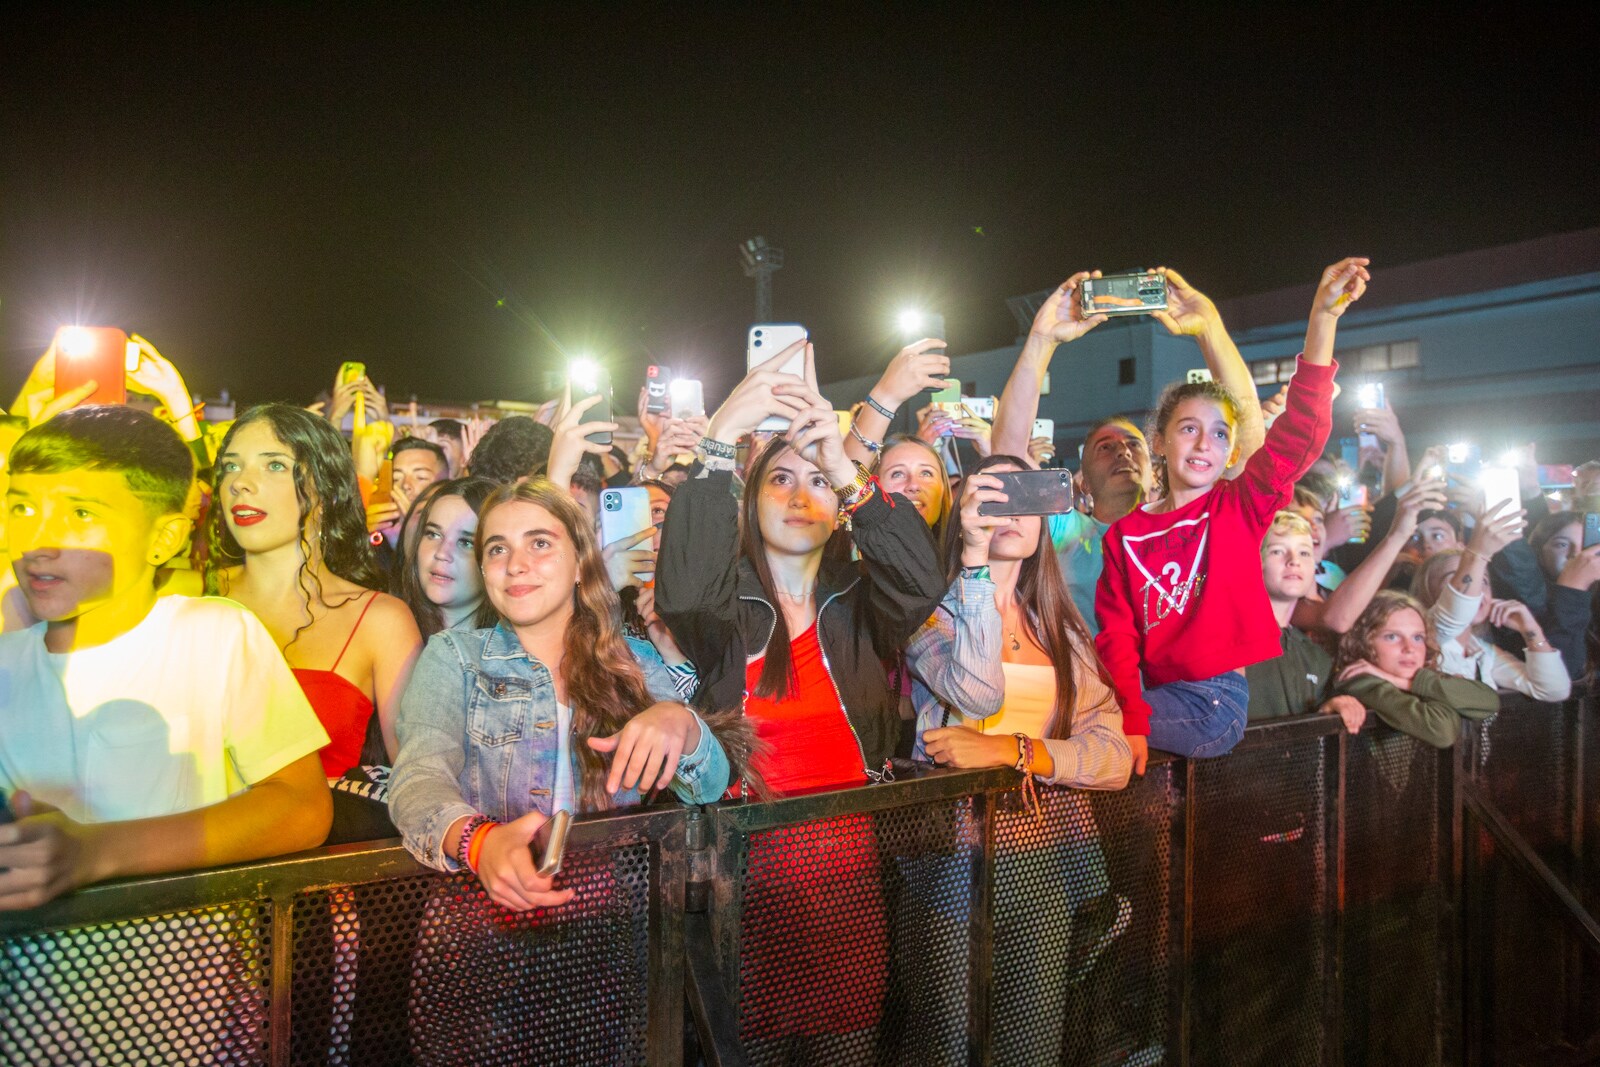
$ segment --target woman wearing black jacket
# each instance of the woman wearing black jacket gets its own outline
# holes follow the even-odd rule
[[[764,745],[751,760],[766,789],[780,793],[857,786],[885,778],[899,731],[898,705],[884,668],[941,601],[947,587],[928,526],[905,496],[886,495],[868,473],[845,456],[834,411],[815,390],[810,347],[806,346],[806,380],[776,373],[798,344],[751,372],[711,420],[694,470],[677,491],[665,521],[657,567],[656,606],[680,647],[697,665],[702,685],[694,700],[702,709],[741,707]],[[759,971],[782,969],[804,1002],[753,1006],[741,1021],[751,1060],[834,1063],[881,1025],[889,981],[889,934],[878,847],[871,815],[857,814],[768,831],[752,842],[744,907],[745,923],[768,934],[745,945],[745,965]],[[733,497],[734,444],[771,414],[789,421],[789,429],[753,455],[741,500]],[[851,524],[861,564],[825,550],[842,517]]]
[[[893,752],[899,728],[896,700],[883,667],[936,608],[947,587],[927,525],[903,496],[887,494],[844,454],[834,411],[811,384],[811,352],[807,345],[807,381],[775,372],[799,347],[794,346],[752,371],[711,419],[694,474],[679,488],[665,522],[657,571],[657,609],[681,647],[697,666],[702,683],[694,703],[705,709],[745,706],[768,750],[756,763],[768,787],[779,792],[878,780]],[[749,466],[743,501],[732,496],[733,444],[771,414],[790,420],[790,429],[763,449]],[[842,513],[849,518],[862,564],[823,557]]]

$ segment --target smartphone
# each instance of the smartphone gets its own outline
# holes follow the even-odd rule
[[[82,403],[86,405],[121,404],[126,402],[125,373],[137,367],[139,348],[122,329],[110,327],[67,326],[57,330],[54,344],[56,355],[54,374],[55,393],[58,397],[92,380],[97,387]]]
[[[1052,419],[1036,418],[1033,422],[1030,439],[1044,438],[1054,441],[1054,423]]]
[[[610,377],[605,368],[589,359],[577,359],[570,362],[568,368],[568,379],[571,389],[571,400],[574,406],[581,401],[597,395],[603,398],[580,417],[580,424],[612,421],[612,393]],[[613,441],[611,431],[598,431],[586,435],[586,440],[594,444],[610,445]]]
[[[364,363],[355,361],[346,361],[341,363],[337,378],[337,385],[347,385],[366,376],[366,369]],[[352,408],[352,429],[357,433],[365,428],[365,398],[364,393],[358,392],[354,394]]]
[[[1464,442],[1448,444],[1446,451],[1447,461],[1445,467],[1446,479],[1458,482],[1475,482],[1482,467],[1480,448],[1476,445]]]
[[[962,397],[959,402],[969,417],[974,417],[988,421],[993,420],[997,402],[995,397]]]
[[[530,846],[536,865],[536,870],[539,875],[547,877],[560,873],[572,814],[564,808],[555,812],[536,832]]]
[[[1208,368],[1195,368],[1187,371],[1186,376],[1186,382],[1189,384],[1198,384],[1213,381],[1214,377]]]
[[[15,815],[10,805],[8,796],[4,793],[0,791],[0,825],[11,823],[15,822]]]
[[[1133,272],[1086,279],[1079,287],[1080,300],[1085,315],[1103,314],[1109,316],[1143,314],[1168,308],[1166,276],[1155,272]]]
[[[627,539],[652,526],[649,491],[643,487],[631,486],[622,488],[605,488],[600,493],[600,539],[602,548]],[[653,580],[653,573],[638,575],[641,580],[647,582]],[[639,547],[650,547],[642,541]]]
[[[1341,510],[1352,507],[1366,507],[1369,501],[1369,490],[1367,485],[1355,478],[1340,478],[1338,486],[1338,506]],[[1349,543],[1356,544],[1366,543],[1366,536],[1354,536],[1349,539]]]
[[[1359,386],[1357,390],[1357,403],[1361,409],[1377,409],[1386,407],[1386,400],[1383,383],[1379,382],[1368,382]],[[1379,444],[1378,438],[1370,432],[1362,432],[1357,434],[1360,447],[1364,449],[1376,448]]]
[[[392,458],[386,458],[381,464],[376,476],[370,502],[373,505],[392,502],[393,478],[393,462]]]
[[[980,505],[979,513],[983,515],[1004,516],[1047,515],[1065,513],[1073,510],[1075,497],[1072,473],[1064,468],[1010,472],[991,472],[1002,484],[1001,489],[1010,498],[1005,502],[987,502]]]
[[[1479,473],[1478,483],[1484,493],[1486,514],[1500,504],[1509,502],[1511,511],[1517,511],[1521,505],[1520,483],[1518,471],[1511,467],[1483,467]]]
[[[673,418],[685,418],[702,417],[706,414],[702,383],[698,379],[674,379],[670,383],[669,389],[670,401],[670,412]]]
[[[1600,513],[1591,513],[1584,514],[1583,527],[1583,547],[1588,548],[1600,543]]]
[[[930,401],[934,406],[949,405],[958,405],[961,399],[961,382],[957,379],[946,379],[945,387],[931,394]],[[955,408],[941,407],[941,410],[953,411]]]
[[[958,442],[946,432],[937,443],[937,447],[942,456],[947,475],[950,479],[958,479],[962,477],[963,473],[958,452]]]
[[[672,378],[670,369],[662,366],[650,365],[647,369],[645,413],[664,415],[670,411],[670,400],[669,395]]]
[[[834,409],[834,413],[836,417],[841,438],[845,438],[849,435],[853,421],[853,417],[850,411]]]
[[[791,323],[759,324],[750,326],[747,337],[747,371],[764,362],[798,341],[805,341],[809,334],[804,326]],[[804,348],[802,347],[777,370],[781,373],[804,380]],[[755,429],[762,432],[781,433],[787,431],[791,421],[777,416],[769,416]]]

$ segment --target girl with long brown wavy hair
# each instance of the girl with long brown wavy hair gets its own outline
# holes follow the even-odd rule
[[[731,770],[724,748],[703,719],[679,701],[660,662],[642,662],[621,629],[619,605],[587,515],[565,491],[543,481],[501,487],[482,503],[475,546],[487,597],[500,617],[494,628],[440,631],[429,640],[404,697],[397,726],[400,748],[390,795],[391,811],[407,846],[421,861],[441,870],[472,869],[495,902],[516,910],[564,903],[570,896],[536,873],[528,846],[536,830],[557,810],[594,811],[638,802],[640,792],[669,787],[687,802],[704,803],[725,791]]]

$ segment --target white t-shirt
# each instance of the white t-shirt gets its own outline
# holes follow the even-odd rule
[[[0,636],[0,790],[24,789],[80,822],[105,822],[155,817],[198,809],[224,800],[328,743],[327,735],[267,630],[245,607],[223,598],[170,596],[159,599],[144,620],[127,633],[103,645],[62,654],[48,653],[44,644],[45,623]]]

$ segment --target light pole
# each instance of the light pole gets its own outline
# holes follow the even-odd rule
[[[782,267],[784,262],[783,250],[769,247],[764,237],[758,236],[738,244],[741,263],[745,275],[756,279],[756,323],[765,323],[772,320],[771,274]]]

